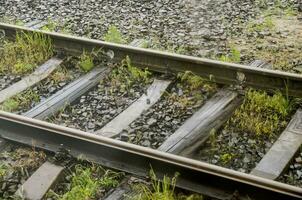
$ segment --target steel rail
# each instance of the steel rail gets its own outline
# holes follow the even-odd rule
[[[258,88],[269,90],[278,90],[292,96],[302,97],[302,75],[273,70],[265,69],[242,65],[223,62],[207,59],[170,53],[153,50],[134,47],[130,46],[111,43],[90,39],[56,33],[52,33],[44,31],[37,31],[48,35],[53,41],[54,45],[57,50],[62,50],[74,54],[82,53],[84,49],[88,51],[101,48],[105,52],[111,52],[113,56],[114,61],[118,62],[122,60],[128,55],[131,59],[132,63],[136,66],[141,67],[146,67],[153,71],[162,72],[172,72],[174,73],[187,71],[191,71],[207,79],[223,84],[228,84],[248,86]],[[17,32],[35,32],[38,30],[0,23],[0,30],[3,30],[6,36],[13,38]]]
[[[0,134],[2,138],[19,143],[32,146],[54,152],[58,151],[62,147],[70,151],[70,154],[76,157],[82,155],[86,158],[107,167],[131,173],[140,176],[147,176],[151,166],[158,176],[161,177],[166,174],[172,177],[176,171],[180,173],[177,183],[179,187],[221,199],[230,199],[235,192],[242,199],[269,199],[273,200],[288,199],[300,199],[302,196],[302,189],[262,178],[238,172],[209,164],[166,153],[100,136],[80,131],[17,115],[0,111]]]

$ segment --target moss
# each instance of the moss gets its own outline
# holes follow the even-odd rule
[[[281,129],[285,127],[287,123],[286,120],[291,111],[291,107],[289,102],[282,94],[278,92],[271,96],[265,92],[261,92],[253,90],[250,90],[246,93],[244,101],[240,108],[236,110],[234,116],[229,120],[228,124],[233,127],[239,130],[237,131],[247,132],[253,134],[257,136],[271,136],[278,132]]]

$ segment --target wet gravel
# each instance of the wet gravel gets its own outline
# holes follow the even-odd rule
[[[117,139],[144,146],[149,147],[156,149],[171,135],[190,117],[194,114],[213,93],[201,87],[197,90],[191,93],[186,92],[183,87],[175,83],[163,96],[159,102],[158,102],[148,110],[143,113],[139,118],[129,125],[127,129],[123,131]],[[198,98],[193,95],[197,93],[201,94]]]
[[[6,75],[0,74],[0,91],[19,81],[20,79],[21,81],[21,76],[17,75],[12,75],[4,74]]]
[[[80,1],[74,0],[50,1],[37,1],[29,0],[21,1],[17,0],[3,1],[0,1],[0,17],[12,18],[27,22],[31,21],[35,19],[44,20],[52,19],[56,20],[61,27],[70,31],[75,34],[100,39],[103,37],[110,25],[114,25],[118,27],[126,37],[129,42],[136,38],[149,38],[152,42],[154,48],[162,48],[180,52],[184,49],[189,50],[188,54],[202,56],[209,56],[216,54],[225,49],[227,39],[230,35],[240,32],[241,28],[240,24],[243,23],[256,16],[259,11],[259,5],[253,0],[244,1],[238,0],[234,1],[224,0],[195,0],[191,1],[187,0],[172,0],[142,1],[138,0],[124,1],[120,0],[116,1],[112,0],[108,1],[84,0]]]
[[[302,148],[301,146],[300,150],[296,156],[293,160],[289,167],[288,171],[283,174],[279,179],[278,177],[278,181],[293,185],[295,186],[302,187]]]
[[[106,80],[99,84],[98,84],[96,88],[90,91],[86,94],[80,97],[79,100],[72,105],[67,107],[55,116],[48,119],[50,122],[61,125],[82,130],[88,132],[93,132],[98,130],[120,113],[124,110],[142,95],[147,89],[147,85],[136,83],[132,86],[130,90],[123,91],[119,89],[112,86],[110,81]]]

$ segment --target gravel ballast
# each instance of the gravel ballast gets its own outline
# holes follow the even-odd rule
[[[111,24],[118,27],[127,38],[128,42],[136,38],[149,38],[152,40],[153,48],[168,49],[181,52],[185,49],[189,50],[189,54],[203,56],[219,53],[220,49],[224,49],[227,39],[231,33],[240,31],[239,23],[243,23],[256,16],[259,9],[253,0],[245,1],[210,0],[198,1],[179,0],[175,1],[170,0],[148,1],[133,0],[129,1],[107,1],[85,0],[81,1],[69,0],[56,1],[52,0],[48,1],[37,1],[27,0],[23,1],[13,0],[8,1],[0,1],[0,17],[11,18],[25,23],[35,20],[40,20],[47,21],[49,18],[55,21],[63,28],[69,30],[76,35],[87,36],[101,40]]]
[[[21,80],[21,76],[17,75],[10,75],[6,74],[4,75],[0,74],[0,91],[19,81]]]
[[[53,117],[51,117],[47,120],[53,123],[69,127],[78,129],[89,132],[94,132],[100,129],[107,123],[124,110],[136,100],[141,97],[141,95],[145,93],[148,87],[148,83],[136,82],[135,81],[129,89],[122,89],[114,84],[120,81],[115,77],[116,73],[111,73],[93,89],[80,97],[78,100],[71,105],[69,105],[60,112]],[[126,84],[125,82],[121,82],[122,85]],[[124,73],[128,73],[125,70]]]
[[[278,181],[293,185],[295,186],[302,187],[302,148],[301,146],[300,150],[294,158],[290,165],[289,164],[289,168],[280,178],[279,176]]]

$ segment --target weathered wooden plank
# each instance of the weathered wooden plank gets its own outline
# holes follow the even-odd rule
[[[41,22],[36,24],[29,28],[34,29],[39,29],[47,25],[49,23],[45,21],[41,21]]]
[[[56,113],[60,109],[65,106],[71,103],[85,93],[98,84],[109,72],[110,68],[106,67],[98,67],[93,70],[87,74],[74,81],[56,93],[27,112],[23,114],[25,116],[38,119],[43,119]]]
[[[24,24],[25,27],[31,28],[36,25],[42,22],[41,20],[34,20],[32,21],[31,21],[27,23]]]
[[[52,186],[58,178],[62,173],[64,169],[64,167],[58,166],[53,164],[49,162],[45,162],[18,190],[15,195],[22,197],[23,199],[34,200],[41,200],[47,192]]]
[[[129,199],[125,197],[129,194],[131,192],[131,188],[130,187],[129,182],[131,179],[131,177],[125,177],[120,185],[107,195],[98,200],[118,200]]]
[[[125,110],[107,124],[101,129],[95,132],[96,134],[101,135],[107,137],[114,137],[118,135],[123,130],[127,128],[130,123],[131,123],[140,116],[143,112],[144,111],[148,109],[157,102],[160,98],[163,92],[164,92],[171,82],[171,81],[155,79],[152,85],[148,88],[147,92],[148,93],[143,95],[136,101]]]
[[[300,109],[295,114],[290,122],[287,127],[274,144],[258,164],[252,171],[251,174],[272,180],[277,179],[288,166],[295,154],[299,149],[302,143],[302,109]]]
[[[209,137],[211,130],[216,130],[224,124],[232,114],[236,108],[240,105],[241,99],[237,93],[226,89],[223,89],[219,91],[209,100],[190,118],[173,134],[157,149],[179,155],[184,155],[189,156]]]
[[[21,80],[5,89],[1,91],[0,92],[0,103],[2,103],[6,100],[15,95],[21,92],[34,85],[40,81],[44,79],[49,75],[62,63],[62,59],[61,59],[54,57],[47,61],[42,65],[36,69],[33,73],[25,77]]]
[[[265,61],[261,60],[256,60],[252,62],[249,64],[249,66],[254,67],[256,67],[268,69],[272,69],[272,65],[269,63]]]

